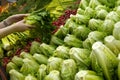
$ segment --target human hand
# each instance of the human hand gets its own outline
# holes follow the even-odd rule
[[[10,26],[12,28],[13,32],[22,32],[29,29],[34,28],[34,26],[26,24],[25,25],[25,21],[23,20],[20,21],[15,23]]]
[[[23,19],[25,19],[23,18],[29,15],[30,14],[15,14],[17,15],[13,15],[7,18],[6,21],[7,24],[10,25],[14,23],[22,20]]]

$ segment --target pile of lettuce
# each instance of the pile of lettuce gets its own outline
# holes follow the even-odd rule
[[[65,25],[62,25],[55,34],[51,36],[50,42],[49,44],[45,43],[41,43],[34,41],[32,44],[30,48],[30,52],[21,52],[20,56],[14,56],[11,60],[6,66],[6,70],[10,77],[10,80],[119,80],[120,78],[120,32],[119,34],[120,28],[120,0],[105,0],[107,1],[101,0],[81,0],[81,2],[77,11],[77,15],[71,15],[69,19],[66,21]]]

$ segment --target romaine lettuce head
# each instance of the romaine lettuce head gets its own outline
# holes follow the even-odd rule
[[[23,58],[27,58],[31,60],[35,60],[32,55],[28,53],[23,51],[22,53],[21,51],[20,57]]]
[[[64,41],[56,36],[54,34],[51,38],[50,44],[53,45],[58,45],[56,46],[60,45],[63,45],[64,43]]]
[[[71,19],[77,23],[78,24],[87,24],[90,19],[90,17],[85,15],[77,14],[75,15],[71,15],[70,18]]]
[[[93,19],[95,18],[89,20],[89,22],[88,27],[92,30],[98,30],[101,26],[103,23],[103,21],[98,19]]]
[[[58,46],[54,52],[54,54],[53,55],[60,58],[65,59],[69,58],[69,48],[64,46]]]
[[[104,20],[104,21],[100,28],[99,27],[99,31],[106,32],[108,36],[109,35],[112,35],[114,27],[114,23],[115,25],[114,21],[107,19],[108,20]]]
[[[13,62],[9,62],[6,67],[6,71],[7,73],[11,70],[13,69],[18,70],[19,70],[18,66],[14,63]]]
[[[62,80],[60,76],[60,72],[56,70],[52,70],[45,78],[44,80]]]
[[[21,57],[15,56],[12,58],[12,62],[16,64],[17,66],[21,67],[23,63],[23,59]]]
[[[116,9],[116,13],[120,16],[120,7],[119,5]]]
[[[101,5],[101,3],[97,0],[90,0],[89,7],[93,8],[94,10],[96,6]]]
[[[83,15],[84,14],[84,10],[82,8],[78,8],[77,10],[77,14],[79,14]],[[83,0],[83,1],[84,1],[85,0]]]
[[[64,39],[65,36],[67,36],[65,35],[69,33],[69,29],[65,27],[63,25],[61,26],[60,27],[54,35],[61,39]],[[66,21],[66,23],[65,26],[67,23]]]
[[[64,27],[69,29],[69,34],[72,33],[75,28],[78,27],[78,24],[71,19],[69,19],[66,21],[66,25],[65,23]]]
[[[110,8],[104,5],[97,5],[95,9],[95,11],[106,10],[108,13],[110,10]]]
[[[39,67],[38,71],[37,72],[37,79],[40,80],[44,80],[44,79],[47,74],[47,66],[43,64],[42,63]]]
[[[40,64],[47,64],[48,60],[49,59],[45,56],[44,55],[35,53],[33,56],[34,59]]]
[[[103,10],[98,11],[96,12],[96,16],[99,20],[100,19],[104,20],[106,16],[108,13],[107,11],[103,9]]]
[[[30,48],[30,54],[41,53],[39,47],[40,47],[40,43],[36,41],[33,41]]]
[[[89,4],[89,1],[87,0],[81,0],[79,7],[79,8],[86,9],[86,8]]]
[[[106,45],[117,57],[120,52],[120,44],[119,46],[120,42],[120,41],[115,39],[111,34],[110,36],[106,36],[104,40],[105,45]]]
[[[49,56],[52,55],[54,50],[55,50],[54,47],[45,43],[42,43],[40,46],[41,53],[45,55],[45,56]]]
[[[65,45],[68,45],[70,47],[82,47],[82,41],[77,38],[73,35],[68,34],[64,39]]]
[[[90,50],[86,49],[78,48],[73,48],[75,47],[71,48],[69,52],[70,56],[71,59],[75,60],[76,63],[79,68],[81,67],[81,70],[83,68],[84,69],[88,68],[87,69],[89,68],[91,63],[90,59],[89,55],[90,57]]]
[[[113,31],[113,36],[118,40],[120,40],[120,33],[119,35],[120,27],[120,21],[116,23],[115,23]]]
[[[75,35],[78,39],[82,40],[85,40],[86,39],[88,35],[91,31],[90,29],[82,25],[78,26],[75,30],[74,28],[73,35]]]
[[[52,71],[53,70],[58,70],[59,71],[61,67],[61,64],[63,60],[61,58],[55,57],[51,57],[48,59],[48,63],[47,66],[48,72]]]
[[[37,80],[37,78],[36,77],[31,75],[32,74],[28,74],[25,78],[25,80]]]
[[[89,70],[83,70],[79,71],[77,74],[76,72],[75,79],[76,80],[103,80],[101,77],[96,74],[96,72]]]
[[[83,47],[87,49],[91,49],[92,46],[94,42],[99,41],[103,42],[104,40],[105,35],[106,37],[106,33],[97,31],[93,31],[89,33],[88,38],[84,41],[83,42]]]
[[[109,19],[115,21],[113,22],[117,22],[120,21],[120,16],[114,11],[112,11],[108,13],[105,19]]]
[[[95,17],[96,11],[93,9],[89,7],[86,7],[85,12],[84,10],[84,15],[86,15],[92,18],[93,17]]]
[[[63,80],[74,80],[74,77],[76,73],[77,69],[77,67],[75,61],[72,59],[66,59],[68,60],[64,60],[61,67],[61,76]]]
[[[29,74],[30,73],[33,75],[36,73],[39,68],[39,64],[33,60],[31,60],[27,58],[26,58],[22,60],[24,61],[22,62],[24,62],[20,70],[20,72],[24,74],[25,75]]]
[[[14,69],[12,69],[12,71],[11,69],[9,73],[10,75],[10,80],[24,80],[25,78],[25,76],[21,73]]]
[[[92,47],[92,55],[93,53],[96,58],[98,63],[98,64],[101,68],[103,73],[106,80],[113,80],[114,79],[114,75],[116,74],[113,73],[115,68],[118,66],[118,60],[114,53],[106,46],[101,42],[95,42]],[[97,71],[96,69],[95,71]]]

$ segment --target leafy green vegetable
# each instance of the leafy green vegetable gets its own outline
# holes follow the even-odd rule
[[[93,19],[95,18],[89,20],[89,22],[88,27],[92,30],[98,30],[101,26],[103,23],[103,21],[98,19]]]
[[[33,41],[30,48],[30,54],[41,53],[41,52],[39,48],[40,47],[40,43],[36,41]]]
[[[72,59],[66,59],[68,60],[64,60],[62,63],[61,70],[61,75],[62,79],[67,80],[74,80],[74,77],[77,70],[77,67],[75,61]]]
[[[24,61],[22,62],[24,62],[20,70],[20,72],[24,74],[25,75],[29,74],[30,73],[33,75],[36,73],[39,68],[39,64],[33,60],[31,60],[27,58],[26,58],[22,60]]]
[[[101,4],[98,0],[90,0],[89,7],[90,7],[94,9],[96,9],[94,8],[98,5],[102,5]]]
[[[51,71],[47,76],[46,76],[44,80],[62,80],[60,76],[60,72],[56,70]]]
[[[33,76],[30,74],[26,76],[25,79],[26,80],[36,80],[38,79],[34,77],[36,76]]]
[[[75,35],[78,39],[82,40],[85,40],[87,37],[91,30],[88,28],[84,26],[81,25],[79,26],[75,29],[74,28],[73,35]]]
[[[53,56],[59,57],[60,58],[65,59],[69,58],[69,48],[65,46],[58,46],[54,52]]]
[[[64,41],[59,38],[58,37],[53,35],[51,38],[50,44],[53,45],[60,45],[64,44]]]
[[[35,53],[33,56],[34,59],[40,64],[47,64],[48,60],[49,59],[45,56],[44,55]]]
[[[95,9],[95,11],[106,10],[108,13],[110,10],[110,8],[104,5],[97,5]]]
[[[84,14],[84,10],[80,8],[77,9],[77,14],[79,14],[83,15]],[[83,1],[84,1],[85,0],[83,0]]]
[[[103,80],[101,77],[96,74],[96,72],[89,70],[82,70],[78,72],[75,76],[75,80]]]
[[[23,63],[23,59],[17,56],[14,56],[11,61],[14,63],[16,63],[14,64],[18,66],[21,67]]]
[[[89,4],[88,0],[81,0],[79,7],[80,8],[84,9],[84,11]]]
[[[78,14],[74,15],[71,15],[70,18],[78,24],[87,24],[90,18],[89,16]]]
[[[116,68],[118,64],[118,62],[117,58],[113,52],[107,47],[102,43],[101,42],[97,42],[93,44],[92,49],[92,54],[94,54],[96,58],[99,65],[102,69],[105,79],[109,80],[113,80],[114,79],[113,75],[114,77],[114,68]],[[95,71],[97,71],[96,69]]]
[[[35,60],[32,55],[28,53],[23,51],[22,53],[21,51],[20,57],[25,58],[27,58],[31,60]]]
[[[52,55],[54,50],[55,50],[54,47],[45,43],[42,43],[40,46],[41,54],[42,52],[45,56],[49,56]]]
[[[4,52],[1,46],[0,47],[0,58],[3,58],[4,56]],[[1,43],[0,42],[0,44],[1,44]]]
[[[78,39],[73,35],[68,34],[64,39],[65,44],[71,47],[82,47],[82,41]]]
[[[63,60],[60,58],[54,57],[50,57],[48,60],[48,62],[47,66],[48,72],[52,71],[53,70],[58,70],[59,72],[61,65],[61,64]]]
[[[84,14],[92,18],[93,17],[95,17],[96,11],[93,9],[89,7],[86,7],[85,12],[84,10]]]
[[[120,52],[120,44],[119,46],[120,42],[120,41],[115,39],[112,35],[110,36],[105,37],[104,42],[107,47],[108,47],[117,57]]]
[[[120,40],[120,36],[119,32],[120,28],[120,22],[116,22],[118,23],[115,23],[113,31],[113,35],[116,39]]]
[[[97,41],[102,41],[100,42],[104,41],[104,37],[106,36],[106,33],[97,31],[93,31],[89,33],[88,38],[87,37],[85,41],[83,41],[83,47],[87,49],[91,49],[93,43]]]
[[[113,22],[118,22],[120,20],[120,16],[114,11],[112,11],[108,13],[105,19],[109,19],[115,21]]]
[[[42,63],[39,67],[37,74],[37,79],[40,80],[44,80],[44,79],[47,74],[47,66],[43,64]]]
[[[96,17],[99,19],[103,19],[103,21],[108,13],[106,10],[99,10],[101,11],[97,11],[96,15],[97,13]]]
[[[114,21],[107,19],[108,20],[104,20],[104,21],[100,28],[99,27],[99,31],[106,32],[108,36],[109,35],[112,35],[114,27],[114,23],[115,25]]]
[[[25,78],[25,76],[21,73],[14,69],[12,69],[12,71],[11,69],[9,73],[10,75],[10,80],[24,80]]]
[[[51,23],[52,19],[50,16],[49,12],[44,10],[45,11],[39,10],[37,11],[36,11],[32,13],[27,17],[25,19],[26,23],[32,25],[37,26],[35,28],[30,30],[30,34],[33,38],[37,38],[35,37],[39,38],[44,42],[49,43],[49,40],[51,36],[52,31],[56,28],[54,27],[53,27]]]
[[[90,51],[86,49],[78,48],[71,48],[69,52],[70,56],[70,58],[76,61],[77,65],[79,68],[80,70],[80,68],[83,69],[88,69],[89,68],[91,63],[90,59],[89,55],[90,57]]]

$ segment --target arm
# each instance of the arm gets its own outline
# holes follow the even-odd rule
[[[21,21],[20,21],[16,23],[14,23],[14,24],[4,28],[0,29],[0,39],[8,35],[9,34],[16,32],[22,32],[29,29],[35,27],[24,23],[24,20],[23,20]]]

